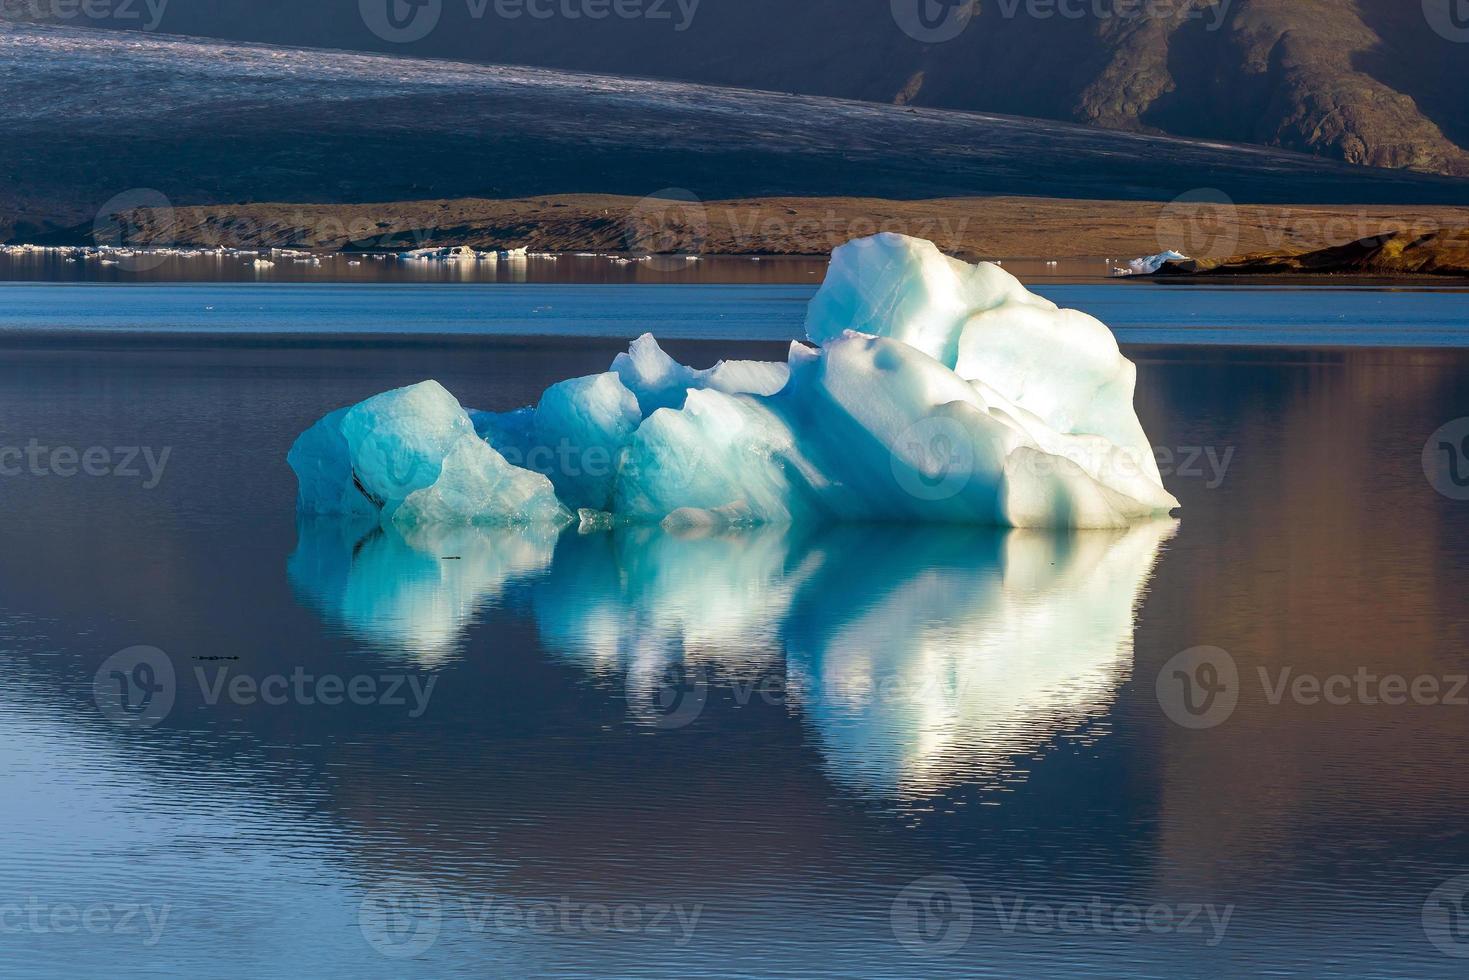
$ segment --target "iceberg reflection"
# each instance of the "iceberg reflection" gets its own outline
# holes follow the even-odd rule
[[[465,629],[485,605],[496,600],[510,583],[544,572],[551,564],[557,536],[554,530],[533,527],[493,529],[429,526],[407,531],[383,527],[374,520],[347,520],[304,517],[298,519],[298,545],[287,564],[287,575],[298,596],[319,607],[327,619],[380,649],[410,657],[423,666],[436,666],[455,654]]]
[[[1104,715],[1132,669],[1134,613],[1163,541],[1172,534],[1176,523],[1164,520],[1119,532],[1052,533],[1017,531],[968,536],[944,535],[903,543],[900,532],[839,538],[810,587],[811,602],[801,602],[786,630],[787,670],[793,695],[818,740],[831,778],[853,789],[883,796],[923,796],[962,782],[989,782],[1061,737]],[[821,595],[846,595],[852,601],[820,602]]]
[[[696,678],[702,694],[692,713],[685,702],[677,725],[697,723],[697,715],[722,702],[760,697],[783,706],[809,728],[831,779],[858,793],[876,796],[921,797],[961,783],[993,781],[1061,736],[1079,733],[1106,713],[1131,670],[1134,614],[1161,546],[1177,525],[1169,519],[1117,531],[1059,532],[942,527],[842,526],[801,532],[790,528],[684,534],[643,527],[589,534],[522,529],[349,527],[333,522],[305,521],[289,573],[298,591],[353,633],[436,664],[449,656],[480,609],[516,581],[525,583],[541,641],[550,653],[625,691],[633,720],[655,722]]]

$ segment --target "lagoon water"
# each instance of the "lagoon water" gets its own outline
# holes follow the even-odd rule
[[[629,336],[654,328],[685,361],[782,356],[810,287],[787,283],[651,285],[196,284],[0,284],[0,447],[105,448],[109,476],[0,476],[0,929],[6,976],[430,976],[1462,976],[1469,940],[1456,883],[1469,869],[1463,754],[1469,709],[1448,695],[1469,664],[1469,506],[1444,470],[1425,474],[1422,451],[1469,434],[1439,428],[1469,413],[1463,292],[1208,288],[1069,282],[1041,290],[1113,322],[1139,367],[1138,409],[1183,508],[1177,520],[1106,534],[874,527],[758,531],[710,538],[661,533],[398,532],[296,519],[285,449],[325,410],[431,376],[476,408],[512,409],[557,379],[604,369]],[[1285,675],[1435,678],[1441,704],[1392,704],[1354,692],[1342,705],[1275,692]],[[1175,656],[1198,646],[1219,648],[1236,671],[1237,704],[1181,713]],[[120,711],[107,692],[146,683],[158,693],[142,715]]]

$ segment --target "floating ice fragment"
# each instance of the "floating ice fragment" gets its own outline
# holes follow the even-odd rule
[[[1176,251],[1169,250],[1162,253],[1133,259],[1129,261],[1125,267],[1118,267],[1113,269],[1113,275],[1118,276],[1151,275],[1159,271],[1165,264],[1175,261],[1188,261],[1188,257]]]
[[[1105,325],[1079,311],[1061,310],[991,263],[971,265],[943,256],[930,242],[881,234],[837,249],[826,281],[808,310],[807,331],[816,349],[793,343],[786,364],[730,360],[699,371],[673,360],[649,334],[639,337],[605,374],[565,381],[547,390],[537,406],[504,413],[468,412],[432,381],[379,396],[308,429],[292,452],[304,510],[357,513],[364,507],[402,524],[567,521],[579,510],[585,524],[611,520],[700,528],[761,524],[855,521],[941,522],[1009,526],[1118,527],[1170,512],[1178,503],[1163,487],[1151,448],[1132,407],[1136,372]]]

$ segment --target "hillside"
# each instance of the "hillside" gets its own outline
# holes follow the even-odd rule
[[[432,29],[409,43],[386,40],[369,28],[358,0],[170,0],[151,24],[142,0],[108,20],[70,18],[68,26],[151,27],[173,33],[703,82],[901,104],[1034,116],[1127,130],[1282,147],[1360,164],[1469,175],[1469,116],[1462,99],[1469,86],[1469,42],[1469,30],[1450,20],[1453,0],[1352,0],[983,0],[962,34],[940,42],[917,40],[898,26],[902,0],[632,0],[639,17],[570,18],[557,10],[580,10],[586,3],[549,5],[550,16],[534,17],[488,0],[430,0],[424,10],[435,11]],[[51,7],[34,0],[0,0],[8,16],[34,18]]]
[[[1469,226],[1431,231],[1402,231],[1369,237],[1356,241],[1308,251],[1280,250],[1248,254],[1216,261],[1194,260],[1167,263],[1157,274],[1161,276],[1252,276],[1297,275],[1405,276],[1419,277],[1438,276],[1469,277]]]
[[[1168,247],[1189,247],[1186,222],[1141,202],[1002,197],[907,201],[843,198],[783,198],[704,202],[692,207],[681,201],[658,202],[608,195],[560,195],[512,200],[434,200],[355,205],[264,204],[179,207],[162,214],[141,207],[126,214],[132,244],[248,248],[287,247],[329,251],[388,250],[450,246],[559,252],[680,252],[707,255],[825,255],[848,240],[884,229],[933,240],[944,252],[971,260],[990,258],[1128,258]],[[1239,206],[1230,233],[1231,248],[1291,255],[1356,236],[1384,234],[1407,225],[1419,228],[1469,226],[1469,208],[1403,208]],[[91,224],[42,237],[36,244],[91,245]]]
[[[781,196],[916,199],[1005,195],[1164,202],[1209,187],[1239,204],[1469,205],[1469,181],[1358,167],[1276,150],[1125,133],[1018,117],[930,110],[687,84],[307,49],[218,43],[142,34],[0,24],[0,85],[8,92],[37,94],[0,101],[0,239],[29,239],[87,225],[120,193],[164,198],[175,207],[269,202],[352,204],[589,193],[642,197],[678,187],[705,201]]]

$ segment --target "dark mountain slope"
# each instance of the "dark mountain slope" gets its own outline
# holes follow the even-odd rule
[[[704,200],[767,196],[925,198],[1018,194],[1073,198],[1164,201],[1201,188],[1215,188],[1240,203],[1469,204],[1469,180],[1356,167],[1278,150],[1112,132],[1064,123],[550,71],[129,34],[0,24],[0,89],[39,94],[0,102],[0,234],[38,234],[89,222],[115,194],[150,188],[178,205],[263,202],[348,203],[579,193],[646,195],[671,187],[686,188]]]
[[[1280,146],[1362,164],[1469,175],[1469,113],[1462,94],[1469,89],[1469,43],[1457,43],[1432,21],[1419,0],[1058,0],[979,0],[979,12],[962,33],[942,43],[922,43],[901,30],[893,5],[937,0],[700,0],[632,0],[636,9],[660,11],[666,17],[569,19],[558,10],[583,10],[588,0],[542,0],[553,17],[497,16],[497,0],[443,0],[433,31],[409,43],[391,43],[370,30],[357,0],[170,0],[157,28],[174,33],[678,79],[887,102],[988,111],[1074,121],[1113,128]],[[69,25],[139,27],[149,22],[145,0],[132,0],[125,9],[133,16],[100,21],[72,18]],[[36,0],[0,0],[11,17],[34,17],[52,8]],[[1454,0],[1428,0],[1447,12]],[[362,0],[370,6],[406,0]]]

